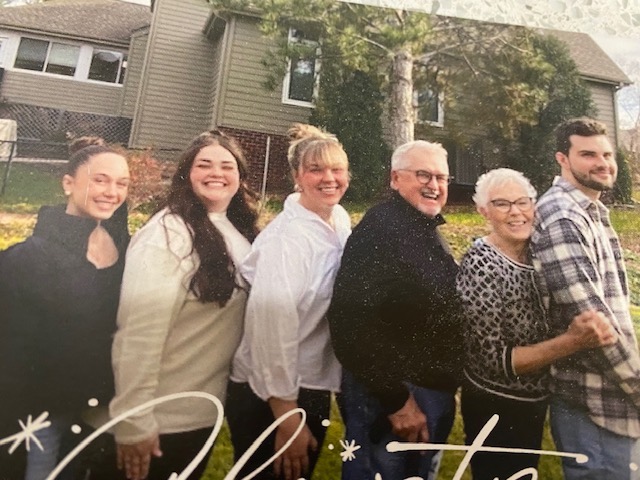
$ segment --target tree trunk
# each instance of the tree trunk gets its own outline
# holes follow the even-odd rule
[[[390,113],[391,135],[392,148],[394,149],[401,145],[414,140],[413,86],[413,59],[412,54],[408,51],[403,50],[398,52],[394,55],[390,82],[391,84],[391,96],[389,104]]]

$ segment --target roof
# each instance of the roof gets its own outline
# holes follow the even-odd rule
[[[568,47],[570,54],[582,76],[591,79],[618,84],[630,85],[632,82],[622,69],[607,55],[591,36],[585,33],[572,32],[556,30],[544,30],[544,33],[550,34],[563,41]]]
[[[66,37],[103,42],[129,44],[130,39],[133,32],[150,24],[151,18],[150,7],[116,0],[49,0],[43,3],[11,7],[0,7],[0,27]]]

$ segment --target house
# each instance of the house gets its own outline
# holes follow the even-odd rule
[[[140,77],[127,68],[135,56],[144,53],[130,51],[131,40],[139,35],[141,29],[148,28],[152,17],[148,7],[115,0],[50,0],[45,3],[0,8],[0,77],[1,117],[17,119],[20,155],[65,155],[65,149],[57,147],[43,154],[43,146],[63,141],[67,131],[79,135],[92,133],[101,135],[108,140],[127,144]]]
[[[306,122],[313,109],[313,76],[317,66],[309,59],[300,59],[289,71],[281,86],[272,91],[262,88],[268,73],[262,61],[270,42],[259,33],[257,15],[242,13],[217,17],[205,0],[156,0],[152,2],[153,18],[149,31],[132,39],[132,49],[141,50],[146,44],[146,55],[140,71],[144,81],[138,91],[129,146],[136,148],[152,146],[160,150],[181,149],[196,134],[210,128],[222,128],[240,139],[252,163],[254,185],[260,185],[265,178],[270,192],[288,190],[285,133],[292,122]],[[566,42],[597,107],[598,117],[617,135],[615,92],[622,86],[630,83],[628,78],[587,34],[552,31],[554,35]],[[476,154],[470,149],[453,147],[450,152],[451,167],[459,185],[472,185],[480,172]],[[448,116],[438,106],[437,97],[429,124],[446,132]],[[304,41],[292,28],[289,41]]]
[[[77,103],[57,108],[99,113],[132,120],[128,143],[131,148],[154,148],[161,157],[174,159],[195,135],[207,129],[221,128],[240,140],[252,165],[253,185],[276,193],[290,190],[286,157],[286,130],[294,122],[307,122],[313,110],[314,76],[319,68],[314,59],[303,58],[293,62],[281,86],[273,90],[263,88],[269,72],[262,62],[270,41],[258,31],[259,16],[245,12],[217,17],[206,0],[151,0],[152,20],[148,12],[137,14],[139,22],[123,23],[119,37],[113,37],[109,47],[115,52],[128,53],[124,83],[99,84],[84,77],[77,86],[110,89],[112,96],[84,90],[68,99]],[[615,91],[630,81],[587,34],[552,31],[566,42],[584,80],[589,87],[598,109],[598,116],[616,133]],[[56,84],[61,81],[60,74],[26,72],[15,66],[17,47],[13,46],[13,54],[5,62],[6,72],[0,93],[7,101],[54,106],[65,95],[61,92],[52,97],[53,86],[38,87],[37,97],[31,88],[27,99],[16,84],[25,83],[18,76],[55,77]],[[456,179],[452,189],[473,185],[482,167],[478,152],[448,144],[452,172]],[[99,8],[121,3],[121,8],[146,8],[111,0],[49,0],[39,8],[76,5],[89,18],[100,16]],[[455,120],[455,114],[443,111],[436,95],[420,101],[433,102],[427,119],[433,138],[446,138],[447,123]],[[75,31],[73,35],[95,47],[98,38],[89,36],[89,32]],[[289,42],[309,41],[291,28]],[[9,30],[5,14],[0,8],[0,27]],[[44,29],[45,24],[31,26],[32,30]],[[106,34],[99,37],[106,49]],[[55,36],[50,30],[49,37],[36,37],[43,40]],[[105,26],[98,20],[98,31]]]

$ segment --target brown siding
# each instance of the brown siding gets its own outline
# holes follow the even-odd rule
[[[5,72],[0,91],[0,95],[10,103],[19,103],[80,112],[110,115],[119,115],[123,87],[119,85],[101,84],[51,76],[42,74],[11,70]]]
[[[146,31],[134,34],[131,41],[128,57],[127,69],[122,98],[121,115],[129,117],[133,117],[135,110],[136,102],[140,85],[142,72],[149,33]]]
[[[143,73],[144,82],[138,97],[130,144],[134,147],[183,148],[197,134],[209,127],[211,119],[211,79],[213,68],[213,47],[202,32],[210,12],[210,7],[205,0],[156,0],[154,13]]]
[[[308,122],[311,108],[283,104],[281,86],[272,92],[264,88],[263,84],[267,77],[268,71],[261,63],[270,44],[269,40],[262,36],[257,27],[257,20],[246,17],[235,17],[230,24],[233,27],[230,34],[231,38],[219,104],[218,119],[219,124],[224,126],[283,135],[293,122]]]

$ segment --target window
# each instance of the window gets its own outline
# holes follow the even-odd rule
[[[19,45],[16,59],[14,65],[15,68],[51,73],[68,76],[74,76],[75,74],[80,52],[80,47],[78,46],[27,38],[22,38]]]
[[[416,114],[416,121],[426,123],[436,126],[443,126],[444,122],[444,112],[441,97],[437,91],[429,88],[425,88],[418,91],[414,91],[413,98],[413,104]]]
[[[123,85],[127,62],[126,54],[121,52],[102,49],[86,45],[76,45],[24,37],[20,39],[13,68],[72,77],[76,80],[86,80]]]
[[[302,30],[291,28],[289,32],[289,44],[292,50],[287,73],[284,80],[283,91],[283,102],[296,105],[307,106],[313,106],[316,90],[319,66],[318,53],[318,41],[310,38]]]
[[[122,84],[124,80],[124,75],[126,67],[126,62],[125,57],[122,53],[102,50],[93,50],[93,54],[87,79]]]

